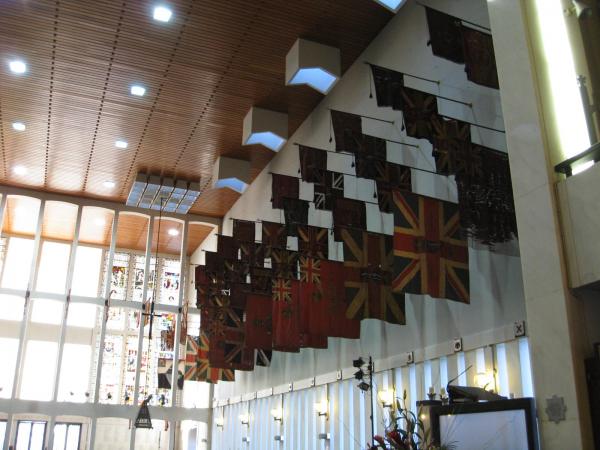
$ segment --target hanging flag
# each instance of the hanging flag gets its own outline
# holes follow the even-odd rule
[[[325,228],[306,225],[298,226],[298,252],[302,255],[319,259],[327,259],[328,255],[329,243],[328,244],[329,229]]]
[[[298,225],[308,224],[308,220],[309,202],[304,200],[289,198],[285,198],[283,201],[283,205],[285,221],[285,226],[287,235],[292,237],[297,236],[297,231]]]
[[[241,370],[245,371],[252,370],[254,366],[254,350],[250,348],[246,345],[245,338],[244,309],[235,307],[232,305],[227,296],[223,296],[218,299],[221,303],[216,305],[211,308],[205,308],[203,317],[204,323],[208,323],[206,330],[207,334],[210,338],[211,346],[209,353],[209,362],[211,367],[235,370]]]
[[[271,255],[271,265],[274,278],[293,279],[297,279],[298,275],[298,252],[284,249],[273,249]]]
[[[478,145],[473,145],[470,153],[457,160],[457,171],[456,178],[458,193],[461,226],[473,238],[488,245],[510,241],[518,235],[517,230],[511,179],[508,157],[506,153],[501,152]]]
[[[433,54],[457,63],[465,63],[465,56],[463,52],[463,45],[461,33],[461,20],[457,18],[433,9],[426,7],[427,20],[430,38],[429,45],[431,45]]]
[[[287,236],[285,226],[285,224],[276,223],[274,222],[262,221],[262,239],[261,241],[264,248],[266,258],[270,257],[271,250],[274,248],[287,248]]]
[[[436,298],[445,298],[469,304],[469,273],[467,240],[461,235],[458,205],[404,191],[395,191],[394,196],[395,209],[394,214],[395,233],[394,238],[394,273],[393,288],[396,293],[426,294]]]
[[[314,201],[315,209],[324,210],[332,210],[336,198],[344,198],[344,175],[339,173],[328,171],[324,171],[322,174],[322,184],[314,184]]]
[[[272,352],[271,350],[267,350],[257,349],[256,352],[256,366],[265,367],[269,367],[271,364],[272,356]]]
[[[265,350],[270,350],[272,346],[272,295],[249,294],[247,298],[247,303],[245,323],[246,344],[250,348]]]
[[[344,244],[345,293],[347,305],[346,316],[355,319],[374,318],[397,324],[405,324],[404,295],[393,294],[391,287],[391,280],[394,260],[393,245],[393,237],[364,231],[348,229],[342,229],[342,237]]]
[[[213,368],[208,364],[209,342],[208,337],[201,331],[199,337],[187,336],[186,345],[186,354],[185,363],[184,380],[195,381],[201,381],[215,383],[219,381],[235,381],[234,371]]]
[[[329,327],[329,315],[328,306],[323,297],[321,281],[322,269],[322,260],[304,256],[300,256],[300,281],[299,292],[300,300],[301,332],[303,336],[304,346],[316,348],[325,348],[327,345],[327,335]]]
[[[323,326],[327,330],[325,334],[332,337],[355,339],[360,339],[360,321],[352,318],[348,318],[346,314],[347,310],[347,305],[345,300],[344,271],[344,264],[341,262],[326,260],[320,261],[321,269],[320,273],[321,285],[321,293],[320,304],[325,313],[320,315],[324,322]]]
[[[461,156],[470,152],[471,143],[471,135],[470,124],[456,119],[447,119],[437,115],[432,118],[433,136],[433,156],[436,162],[436,172],[445,175],[451,175],[456,173],[456,162]]]
[[[391,107],[395,110],[401,110],[403,105],[402,98],[402,89],[404,86],[404,76],[402,73],[389,69],[371,64],[371,68],[373,76],[376,94],[377,104],[380,107]]]
[[[251,292],[255,294],[262,294],[271,295],[272,291],[272,283],[273,275],[272,270],[268,268],[255,267],[251,269],[251,282],[250,284],[251,288]]]
[[[413,89],[405,87],[402,92],[403,96],[403,115],[407,136],[419,139],[426,139],[433,143],[432,117],[437,116],[438,112],[437,99],[435,95],[423,92]]]
[[[230,260],[238,260],[238,248],[237,241],[233,237],[229,236],[221,235],[217,235],[217,252],[220,258]]]
[[[360,136],[362,136],[362,120],[360,116],[334,110],[331,110],[331,117],[335,140],[336,150],[338,152],[345,152],[356,153],[359,149]]]
[[[319,183],[322,178],[322,172],[327,170],[327,152],[316,148],[301,145],[299,146],[300,164],[300,171],[302,180],[311,183]]]
[[[492,35],[464,26],[461,27],[465,58],[467,78],[474,83],[499,90],[499,84]]]
[[[375,179],[377,190],[377,196],[380,212],[391,213],[393,210],[393,190],[412,190],[412,179],[411,168],[386,161],[379,161],[374,164],[375,172]]]
[[[234,219],[233,222],[233,239],[239,243],[243,242],[246,243],[255,243],[255,222],[253,221]]]
[[[273,208],[280,209],[284,209],[284,199],[299,199],[299,179],[296,177],[278,174],[272,174],[272,204]]]
[[[333,212],[334,238],[337,242],[342,240],[341,233],[341,227],[354,228],[361,230],[366,230],[366,210],[364,202],[358,200],[343,198],[337,198],[334,205]]]
[[[300,320],[299,311],[299,281],[279,278],[274,278],[272,288],[273,296],[273,349],[278,351],[291,352],[299,352],[301,345]]]
[[[182,308],[181,325],[180,327],[179,342],[181,345],[185,345],[188,331],[188,320],[189,306],[187,300],[185,300]]]
[[[264,267],[264,262],[265,254],[264,247],[261,243],[247,242],[239,242],[240,254],[240,260],[245,263],[245,264],[248,269],[248,274],[251,267]]]

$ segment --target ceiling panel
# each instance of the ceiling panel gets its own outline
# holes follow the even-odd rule
[[[260,0],[254,1],[170,0],[174,18],[167,24],[152,20],[153,0],[67,0],[53,1],[32,0],[5,2],[0,17],[0,142],[0,183],[125,202],[135,174],[142,169],[158,174],[207,180],[219,154],[251,160],[252,176],[256,176],[274,154],[260,147],[241,147],[242,120],[252,105],[288,112],[291,135],[323,97],[306,87],[284,87],[285,55],[299,36],[340,47],[345,71],[393,15],[371,0]],[[206,190],[191,212],[219,217],[224,215],[239,197],[235,192]],[[30,71],[24,76],[14,76],[7,71],[5,62],[17,56],[26,60]],[[144,98],[130,96],[129,87],[138,82],[148,89]],[[18,133],[11,129],[11,123],[18,120],[27,123],[27,131]],[[15,165],[27,166],[28,176],[18,176],[12,171]],[[114,142],[118,139],[129,141],[128,149],[115,149]],[[115,181],[115,189],[104,188],[103,181]]]

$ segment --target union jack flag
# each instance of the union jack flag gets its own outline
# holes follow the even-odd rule
[[[374,318],[392,323],[405,324],[404,301],[404,296],[393,293],[391,286],[391,274],[393,266],[393,238],[390,236],[357,230],[342,229],[341,234],[344,245],[345,287],[347,306],[346,317],[356,319]]]
[[[470,124],[454,119],[446,119],[440,116],[435,115],[432,119],[431,123],[433,128],[433,153],[436,163],[436,172],[445,175],[455,174],[457,170],[457,161],[465,155],[470,153],[471,139]]]
[[[304,256],[300,256],[300,298],[301,320],[301,328],[304,333],[311,336],[327,336],[329,329],[329,314],[328,307],[330,299],[323,295],[322,276],[322,266],[325,261]],[[316,339],[311,342],[312,346],[323,346],[323,341]]]
[[[219,381],[235,381],[234,373],[232,370],[212,368],[208,362],[209,344],[209,339],[202,331],[199,337],[191,336],[187,335],[186,346],[186,352],[184,376],[184,380],[195,381],[202,381],[216,383]]]
[[[426,294],[436,298],[445,298],[469,304],[469,272],[467,240],[460,233],[460,219],[457,205],[455,204],[407,192],[395,191],[394,196],[395,209],[394,214],[395,231],[394,238],[394,270],[393,291],[399,293]]]
[[[299,253],[303,255],[320,259],[328,259],[328,240],[329,230],[326,228],[311,226],[298,226],[298,245]]]

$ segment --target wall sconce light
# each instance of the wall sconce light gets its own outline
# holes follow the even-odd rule
[[[317,413],[319,417],[326,417],[324,418],[328,419],[329,404],[327,399],[325,399],[320,402],[315,404],[314,406]]]
[[[487,390],[488,387],[491,386],[493,391],[495,378],[493,372],[489,371],[484,372],[480,372],[475,375],[474,380],[476,385],[482,389]]]
[[[394,391],[392,390],[382,390],[384,391],[379,391],[378,396],[380,401],[381,401],[383,408],[388,408],[393,409],[394,407]]]
[[[247,414],[241,414],[239,417],[240,420],[242,425],[250,426],[249,425],[249,415]]]
[[[219,428],[223,429],[224,425],[224,419],[223,417],[219,417],[214,420],[214,421],[217,428]]]
[[[245,436],[246,437],[242,437],[242,443],[244,443],[248,445],[250,444],[250,438]]]
[[[339,79],[341,75],[341,54],[339,49],[329,46],[303,39],[298,39],[291,48],[286,57],[286,85],[298,85],[305,84],[326,95],[333,87]]]
[[[288,115],[284,113],[272,111],[256,107],[252,107],[248,112],[243,121],[243,126],[242,145],[249,145],[260,144],[276,152],[280,151],[288,138]]]
[[[275,435],[274,438],[275,441],[280,443],[283,444],[284,442],[284,436],[280,435]]]
[[[318,439],[321,440],[330,440],[330,433],[319,433],[318,435]]]
[[[276,408],[271,410],[271,414],[273,417],[275,422],[276,421],[282,422],[283,416],[283,412],[282,408]]]

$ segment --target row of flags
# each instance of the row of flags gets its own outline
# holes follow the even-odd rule
[[[517,234],[508,161],[505,154],[473,143],[471,139],[471,124],[438,114],[437,96],[405,86],[403,73],[372,65],[378,106],[401,110],[407,135],[417,139],[426,139],[432,144],[437,174],[457,177],[459,205],[411,192],[411,168],[387,161],[387,142],[383,139],[363,134],[361,116],[335,111],[331,114],[336,151],[351,153],[356,177],[374,180],[376,188],[374,196],[381,212],[394,214],[394,235],[386,235],[367,231],[365,202],[344,197],[344,174],[327,169],[327,150],[300,145],[300,177],[272,174],[272,207],[283,211],[284,223],[233,220],[233,236],[218,236],[217,252],[206,252],[205,265],[196,267],[197,306],[201,311],[200,337],[188,336],[184,379],[213,382],[234,380],[234,371],[269,365],[273,351],[298,352],[303,348],[327,348],[328,337],[355,339],[360,338],[360,321],[369,318],[405,325],[405,293],[418,294],[470,303],[467,235],[489,244],[508,241]],[[499,88],[491,36],[467,26],[455,17],[427,8],[432,51],[436,55],[464,65],[469,80],[488,87]],[[332,212],[332,229],[308,225],[309,201],[300,198],[300,180],[314,184],[313,208]],[[343,262],[329,259],[330,238],[343,244]],[[297,238],[297,251],[287,248],[288,237]]]
[[[378,106],[402,110],[406,132],[408,136],[429,141],[433,147],[432,154],[435,160],[437,173],[446,176],[455,175],[458,193],[461,227],[468,235],[481,242],[492,245],[512,240],[517,234],[516,220],[509,164],[507,154],[472,142],[471,135],[471,124],[457,119],[447,118],[438,113],[437,97],[433,95],[404,86],[404,74],[383,67],[372,65],[377,101]],[[356,134],[361,130],[356,124],[356,119],[343,113],[335,112],[338,117],[335,122]]]

